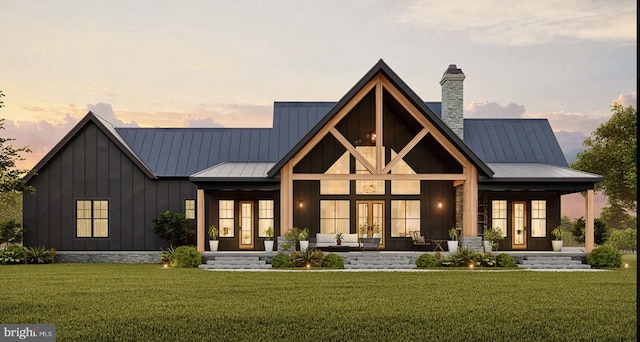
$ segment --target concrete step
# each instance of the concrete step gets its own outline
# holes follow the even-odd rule
[[[207,270],[208,269],[270,269],[271,265],[269,264],[255,265],[245,265],[223,264],[217,264],[213,265],[207,264],[202,264],[204,265],[199,265],[199,268]]]
[[[592,267],[587,264],[583,264],[581,260],[575,260],[570,257],[564,256],[531,256],[521,260],[518,264],[518,266],[525,269],[589,269]]]
[[[345,264],[344,267],[346,269],[413,269],[417,267],[415,265],[407,264]]]

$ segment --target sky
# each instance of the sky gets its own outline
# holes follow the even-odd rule
[[[629,0],[545,0],[512,2],[508,0],[304,1],[172,1],[0,0],[0,88],[5,95],[0,117],[5,119],[3,136],[15,138],[14,146],[28,146],[33,150],[20,165],[27,168],[36,164],[90,109],[117,126],[166,127],[271,127],[273,101],[337,101],[381,58],[425,101],[441,101],[440,80],[449,64],[455,64],[465,72],[464,91],[465,118],[548,118],[568,161],[583,149],[582,142],[593,130],[610,118],[613,101],[637,107],[637,2]],[[584,215],[584,200],[578,195],[564,196],[562,214],[576,218]],[[606,202],[600,195],[595,202],[598,209]]]

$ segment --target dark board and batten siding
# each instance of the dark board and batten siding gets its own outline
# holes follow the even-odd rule
[[[52,247],[59,250],[74,251],[100,250],[105,251],[131,250],[144,251],[158,250],[166,244],[154,233],[152,220],[157,217],[158,212],[166,210],[184,213],[184,199],[196,199],[196,186],[185,179],[150,179],[95,124],[91,123],[87,125],[39,171],[37,176],[32,178],[30,184],[36,188],[37,195],[24,195],[24,209],[25,245]],[[109,238],[76,238],[76,203],[78,199],[109,200]]]

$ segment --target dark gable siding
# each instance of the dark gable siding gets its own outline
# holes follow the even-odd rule
[[[53,247],[59,250],[158,250],[166,244],[155,235],[152,221],[159,212],[166,210],[184,213],[184,199],[196,199],[196,187],[186,179],[167,179],[153,180],[147,177],[95,124],[89,123],[39,171],[37,176],[32,178],[30,184],[36,188],[36,193],[24,195],[24,209],[25,245]],[[75,201],[79,199],[105,199],[109,201],[109,238],[75,238]]]

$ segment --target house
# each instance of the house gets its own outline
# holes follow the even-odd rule
[[[275,102],[272,128],[118,128],[90,112],[34,167],[37,174],[28,176],[28,184],[37,188],[36,194],[24,194],[25,244],[50,246],[62,251],[156,251],[166,245],[155,235],[152,220],[165,209],[183,213],[192,220],[197,233],[193,242],[200,251],[207,251],[205,233],[210,224],[220,228],[220,250],[262,250],[267,227],[274,227],[277,236],[293,227],[308,228],[310,233],[356,233],[366,237],[378,232],[381,250],[411,250],[411,231],[419,231],[428,239],[447,239],[450,227],[458,228],[462,245],[478,248],[485,227],[499,227],[506,238],[500,242],[500,250],[551,250],[551,230],[560,223],[561,195],[585,191],[588,252],[593,246],[593,188],[603,177],[570,169],[546,119],[463,119],[463,71],[451,64],[441,77],[442,102],[424,102],[381,59],[337,102]]]

